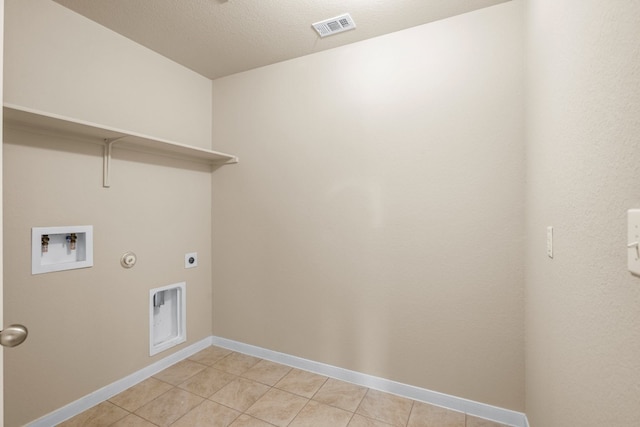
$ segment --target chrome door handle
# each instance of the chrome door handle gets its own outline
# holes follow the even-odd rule
[[[0,331],[0,345],[7,347],[13,347],[17,346],[21,344],[26,340],[28,333],[27,328],[22,325],[17,324],[11,325]]]

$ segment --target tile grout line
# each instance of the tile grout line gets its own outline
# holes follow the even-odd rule
[[[293,370],[298,368],[291,367],[286,374],[279,378],[277,382],[273,385],[262,382],[256,379],[246,377],[244,375],[256,366],[262,361],[267,361],[279,364],[277,365],[288,366],[280,363],[271,361],[263,358],[259,358],[260,360],[245,371],[237,375],[238,378],[241,378],[259,383],[269,387],[268,391],[274,389],[284,392],[289,393],[307,400],[304,407],[296,413],[295,417],[286,425],[290,425],[297,418],[300,413],[311,401],[337,409],[342,410],[351,414],[349,421],[350,422],[356,414],[356,412],[370,388],[366,388],[366,391],[354,411],[345,410],[345,409],[337,406],[315,400],[314,398],[331,377],[321,375],[326,378],[311,397],[304,396],[288,390],[277,387],[277,384]],[[214,368],[215,364],[234,353],[245,354],[240,352],[233,351],[209,367],[219,370],[223,372],[228,372],[221,369]],[[246,412],[252,405],[240,414],[245,415],[255,418],[272,425],[270,422],[254,416]],[[218,403],[210,399],[213,395],[206,398],[205,399]],[[368,417],[364,418],[380,421]],[[309,371],[301,370],[304,372],[311,372]]]
[[[411,408],[409,411],[409,412],[405,426],[408,427],[411,420],[411,416],[416,403],[416,401],[415,400],[411,400]]]
[[[344,411],[350,414],[347,426],[353,421],[356,415],[386,425],[386,421],[358,413],[368,396],[374,388],[359,386],[366,390],[353,410],[348,410],[316,399],[321,391],[333,377],[298,368],[285,364],[254,356],[258,360],[246,369],[240,364],[243,370],[237,374],[216,366],[215,365],[228,358],[231,362],[234,354],[245,354],[232,349],[228,354],[216,359],[210,364],[198,361],[188,357],[171,365],[149,377],[159,382],[170,386],[169,389],[131,411],[111,401],[114,396],[104,401],[124,411],[126,415],[108,425],[113,426],[131,415],[138,417],[155,426],[159,425],[137,413],[140,409],[173,391],[178,391],[188,393],[202,400],[198,404],[181,415],[170,424],[170,427],[191,413],[208,401],[232,410],[238,414],[229,425],[233,424],[243,415],[259,420],[271,425],[272,423],[250,414],[246,412],[268,393],[274,389],[306,400],[305,404],[300,408],[286,425],[291,425],[309,405],[312,401],[318,404]],[[212,400],[213,396],[237,379],[243,379],[267,387],[267,391],[260,396],[247,409],[239,410],[222,403]],[[227,374],[234,378],[208,396],[203,396],[180,386],[208,369],[212,369],[218,372]],[[288,375],[292,373],[294,369],[323,377],[325,378],[309,397],[287,390],[278,386]],[[263,374],[262,380],[245,377],[245,375],[263,361],[268,361],[290,368],[275,380],[267,379],[269,375],[268,369]],[[181,381],[176,384],[171,383],[157,377],[184,361],[199,365],[201,369],[183,379],[176,373],[167,374],[167,378],[178,377]],[[382,393],[403,398],[411,402],[406,421],[400,426],[409,427],[412,415],[416,409],[417,400],[382,391]],[[468,426],[470,414],[464,412],[464,426]],[[139,383],[119,393],[121,394],[139,384]],[[232,366],[225,369],[231,369],[235,371]],[[333,379],[337,381],[346,382],[339,379]],[[190,373],[188,368],[185,373]],[[272,386],[269,382],[273,382]]]
[[[168,427],[170,427],[178,422],[183,418],[202,405],[208,399],[204,398],[203,398],[202,402],[201,402],[197,405],[182,415],[171,423]]]
[[[203,400],[200,404],[193,408],[189,411],[176,420],[170,425],[172,425],[176,423],[198,407],[202,405],[206,401],[219,405],[239,413],[238,416],[229,424],[232,424],[240,417],[246,413],[221,403],[215,401],[211,399],[212,396],[223,388],[229,384],[226,384],[209,396],[202,396],[192,393],[198,396],[203,398]],[[242,378],[241,375],[236,375],[215,367],[214,366],[221,361],[229,356],[235,352],[232,351],[227,354],[216,360],[210,365],[196,361],[191,358],[186,359],[193,362],[202,364],[206,366],[205,369],[213,369],[217,371],[232,375],[236,378],[229,382],[230,383],[234,381],[238,378]],[[203,371],[201,371],[186,379],[182,382],[174,387],[180,388],[179,385],[184,383],[197,375]],[[189,392],[188,390],[180,389]]]
[[[366,397],[369,393],[371,389],[369,388],[368,387],[365,393],[358,404],[354,410],[354,414],[358,414],[358,409],[360,409],[360,408]],[[365,415],[359,414],[360,415],[367,417]]]
[[[176,390],[185,391],[203,399],[199,404],[182,415],[177,419],[173,421],[171,425],[176,423],[200,406],[206,401],[209,401],[231,409],[239,413],[239,414],[232,422],[233,424],[242,414],[256,418],[246,412],[247,411],[241,412],[234,408],[221,404],[210,399],[211,396],[207,397],[201,396],[180,388],[180,385],[199,374],[205,369],[209,368],[213,368],[213,365],[208,365],[191,360],[189,361],[205,366],[204,369],[188,377],[185,380],[178,384],[169,383],[153,376],[155,380],[162,382],[171,386],[171,388],[157,396],[153,399],[137,408],[136,411],[158,399],[171,391]],[[245,374],[264,359],[260,359],[257,363],[238,375],[237,377],[242,378],[262,384],[270,388],[267,391],[274,389],[289,393],[307,400],[304,407],[299,410],[294,417],[291,422],[286,425],[290,425],[297,418],[300,413],[313,399],[320,389],[328,381],[328,377],[310,398],[278,388],[274,385],[267,384],[254,379],[249,378],[242,376]],[[128,416],[133,415],[138,417],[157,426],[158,425],[144,417],[128,410],[108,400],[109,403],[125,411],[126,415],[120,419],[111,424],[112,425],[116,424]],[[351,421],[356,413],[351,411],[344,411],[350,413],[351,415],[349,422]],[[277,381],[276,384],[291,371],[291,369]],[[332,405],[326,405],[339,409],[344,410],[343,408],[339,408]],[[169,369],[178,364],[176,363],[170,367],[165,369]],[[268,421],[257,418],[272,425]],[[221,372],[228,372],[218,369]],[[228,355],[221,359],[219,360],[225,359]],[[315,401],[320,404],[323,403]],[[363,398],[360,403],[365,399]]]
[[[171,386],[169,389],[137,408],[132,412],[115,404],[109,400],[108,401],[126,411],[131,415],[136,416],[158,427],[157,424],[141,415],[136,413],[141,408],[157,400],[168,393],[174,390],[178,390],[187,392],[199,397],[199,396],[186,390],[181,389],[179,385],[185,382],[201,372],[202,370],[197,372],[178,384],[173,384],[156,377],[157,375],[185,361],[189,361],[206,367],[203,370],[209,367],[208,365],[197,362],[187,357],[186,359],[179,361],[150,377],[158,381]],[[203,401],[174,421],[173,424],[190,412],[202,404],[207,399],[203,397]],[[119,420],[110,425],[116,424]]]
[[[255,356],[310,372],[330,377],[335,379],[411,400],[417,401],[457,412],[461,412],[468,416],[480,418],[495,423],[500,427],[524,427],[528,425],[525,414],[519,412],[433,391],[410,385],[318,362],[239,342],[224,338],[212,336],[212,345],[245,354]]]

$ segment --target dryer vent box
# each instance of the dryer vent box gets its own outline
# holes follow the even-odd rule
[[[186,341],[186,282],[180,282],[172,285],[151,289],[149,295],[150,356],[152,356]]]

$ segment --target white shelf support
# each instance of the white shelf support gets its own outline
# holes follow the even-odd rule
[[[238,163],[238,158],[233,155],[171,141],[165,140],[80,120],[59,115],[35,110],[25,107],[4,103],[4,126],[19,129],[40,132],[47,134],[70,137],[78,141],[103,145],[103,188],[110,188],[111,158],[113,144],[122,140],[123,145],[130,149],[177,159],[216,166],[228,165]]]
[[[110,180],[111,158],[111,153],[113,144],[127,137],[126,136],[122,136],[116,138],[104,139],[105,145],[104,144],[103,165],[103,188],[110,188]]]

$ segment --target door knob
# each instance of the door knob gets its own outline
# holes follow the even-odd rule
[[[28,331],[26,327],[22,325],[17,324],[15,325],[10,325],[0,332],[0,345],[7,347],[14,347],[19,345],[25,341],[28,335]]]

